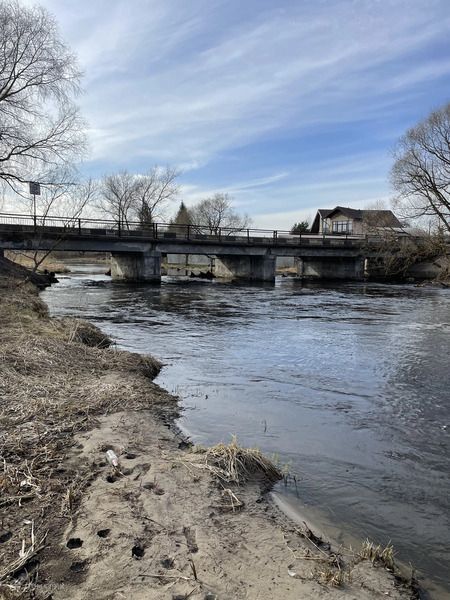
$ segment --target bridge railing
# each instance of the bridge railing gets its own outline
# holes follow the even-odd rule
[[[288,231],[250,228],[210,227],[192,224],[184,225],[157,222],[145,224],[139,222],[121,221],[75,217],[65,217],[46,215],[29,215],[9,213],[0,213],[0,229],[17,232],[42,234],[47,233],[66,237],[70,236],[87,237],[108,237],[131,238],[145,240],[208,242],[257,244],[272,245],[331,245],[335,246],[348,245],[366,238],[366,236],[346,233],[325,233],[321,234],[301,233],[292,233]]]

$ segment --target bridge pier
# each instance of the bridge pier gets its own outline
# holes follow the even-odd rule
[[[304,257],[298,261],[297,270],[298,275],[305,279],[352,280],[359,281],[364,279],[364,259],[361,257],[319,257],[309,258]]]
[[[111,252],[111,276],[113,281],[148,282],[160,282],[161,278],[161,252],[130,253],[126,252],[115,253]]]
[[[275,281],[275,276],[276,256],[270,255],[255,256],[247,255],[221,255],[216,257],[214,270],[216,277],[238,279],[252,281]]]
[[[304,262],[302,258],[298,257],[296,257],[295,260],[295,265],[297,272],[297,276],[301,278],[303,278],[304,274]]]

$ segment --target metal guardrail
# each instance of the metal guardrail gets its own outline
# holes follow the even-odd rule
[[[10,213],[0,213],[0,232],[4,224],[3,231],[21,233],[48,233],[62,236],[124,238],[129,238],[153,241],[170,241],[174,240],[198,242],[234,243],[274,245],[328,245],[339,246],[350,245],[368,238],[364,235],[355,235],[347,233],[328,233],[318,234],[302,233],[294,234],[288,231],[247,228],[243,229],[222,227],[210,228],[199,225],[180,225],[168,223],[152,223],[148,225],[143,225],[138,222],[119,222],[114,220],[64,217],[45,215],[25,215]]]

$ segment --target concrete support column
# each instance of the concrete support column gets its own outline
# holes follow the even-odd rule
[[[333,257],[324,257],[316,258],[303,258],[303,278],[308,279],[349,280],[354,280],[359,281],[364,279],[364,260],[360,257],[353,258]]]
[[[304,275],[304,262],[302,258],[299,257],[295,259],[295,264],[297,272],[297,276],[299,277],[303,277]]]
[[[246,280],[251,281],[274,281],[275,275],[276,257],[271,255],[255,256],[230,255],[222,256],[216,256],[215,263],[214,273],[216,277]]]
[[[111,276],[113,281],[148,282],[160,282],[161,278],[161,253],[157,252],[147,252],[145,253],[111,253]]]

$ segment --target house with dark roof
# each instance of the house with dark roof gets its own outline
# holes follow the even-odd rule
[[[402,228],[402,225],[395,215],[389,210],[363,210],[337,206],[333,209],[319,209],[313,222],[311,228],[311,232],[316,234],[329,233],[363,234],[370,230],[382,228],[397,229]]]

